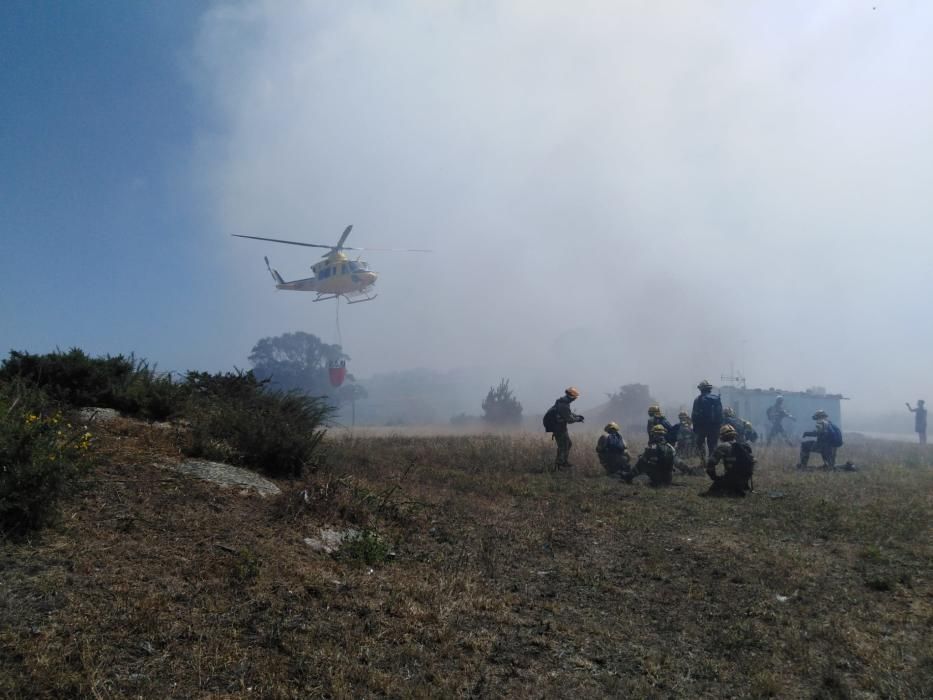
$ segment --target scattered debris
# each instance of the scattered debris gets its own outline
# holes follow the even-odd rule
[[[787,497],[785,493],[781,491],[772,491],[767,494],[769,498],[774,499],[778,499]]]

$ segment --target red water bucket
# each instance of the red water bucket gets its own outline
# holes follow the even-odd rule
[[[330,382],[333,387],[340,387],[345,380],[347,371],[345,363],[342,362],[338,363],[333,363],[329,368],[329,378]]]

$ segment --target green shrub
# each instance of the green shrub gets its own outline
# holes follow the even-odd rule
[[[345,558],[360,561],[368,565],[373,565],[385,562],[390,555],[391,549],[389,545],[376,531],[366,529],[360,532],[344,541],[340,549],[340,555]]]
[[[293,392],[287,393],[271,391],[250,372],[237,372],[217,374],[189,372],[185,385],[189,396],[186,415],[190,423],[189,444],[184,448],[188,455],[224,461],[262,471],[273,477],[300,477],[307,466],[311,464],[313,454],[325,434],[324,426],[334,409],[323,400]]]
[[[21,382],[0,384],[0,530],[9,535],[21,535],[49,524],[57,513],[57,500],[69,487],[86,464],[92,436],[82,428],[70,425],[37,389]]]
[[[155,420],[162,420],[178,414],[184,404],[185,392],[182,386],[173,382],[169,375],[160,375],[146,361],[120,355],[92,358],[77,347],[66,352],[58,351],[41,355],[11,351],[9,357],[0,364],[0,382],[18,380],[27,382],[39,388],[52,400],[64,405],[77,407],[88,406],[113,408],[129,415]]]

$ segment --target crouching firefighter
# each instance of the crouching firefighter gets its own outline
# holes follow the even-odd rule
[[[800,446],[800,458],[796,469],[807,469],[811,452],[816,451],[821,455],[823,462],[822,468],[828,470],[835,469],[837,451],[843,444],[842,431],[830,420],[825,410],[817,410],[812,417],[815,422],[814,430],[803,433],[803,437],[811,437],[816,439],[803,441]]]
[[[554,405],[544,415],[543,422],[546,432],[550,432],[557,445],[557,451],[555,465],[557,469],[573,468],[569,461],[569,455],[572,445],[568,429],[568,424],[583,422],[585,417],[573,413],[569,405],[580,396],[580,392],[574,387],[570,387],[565,390],[565,394],[556,400]]]
[[[604,428],[605,434],[600,437],[597,443],[596,450],[601,464],[609,476],[618,476],[629,483],[635,475],[631,467],[631,459],[626,444],[620,433],[620,426],[615,422],[610,422]]]
[[[656,425],[650,429],[649,443],[639,458],[636,467],[637,473],[648,475],[651,486],[665,486],[671,484],[676,455],[674,448],[666,441],[667,431],[663,425]]]
[[[731,496],[741,497],[751,490],[755,461],[750,443],[737,441],[737,430],[731,424],[726,424],[721,427],[719,434],[720,441],[707,462],[706,470],[713,482],[706,495]],[[721,463],[723,467],[723,474],[717,474],[716,468]]]

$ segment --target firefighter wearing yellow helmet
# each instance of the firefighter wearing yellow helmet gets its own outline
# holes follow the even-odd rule
[[[737,429],[728,423],[721,426],[719,433],[720,442],[706,463],[706,470],[713,483],[705,495],[742,497],[752,489],[752,479],[755,463],[751,447],[747,442],[739,442]],[[716,467],[721,464],[724,472],[718,475]]]
[[[816,451],[821,455],[823,462],[822,468],[829,470],[835,469],[837,450],[843,443],[841,430],[830,420],[827,413],[823,410],[817,410],[812,417],[815,422],[814,429],[803,433],[803,437],[811,437],[816,439],[803,441],[800,446],[800,460],[797,466],[798,469],[807,469],[811,452]]]
[[[609,476],[618,476],[629,483],[635,475],[631,468],[630,456],[624,440],[621,435],[619,424],[613,421],[607,424],[604,429],[604,434],[599,437],[596,448],[600,462]]]
[[[649,407],[648,412],[649,417],[646,427],[649,439],[654,426],[659,425],[663,426],[666,432],[665,439],[669,442],[673,442],[672,437],[673,428],[665,416],[660,406],[655,404]]]
[[[696,455],[696,440],[691,421],[690,416],[686,411],[681,411],[678,416],[679,422],[673,426],[671,433],[672,442],[675,446],[678,459],[684,460],[693,459]]]
[[[568,426],[573,423],[584,422],[584,417],[571,411],[570,404],[580,396],[579,390],[572,386],[566,389],[563,396],[559,397],[551,408],[544,415],[544,429],[551,434],[557,445],[557,451],[555,465],[556,469],[568,469],[573,467],[569,461],[569,454],[572,447],[572,442],[569,435]]]
[[[726,407],[723,411],[723,417],[724,425],[730,425],[735,429],[736,435],[736,439],[740,442],[749,442],[753,443],[758,439],[758,435],[751,423],[738,417],[735,411],[732,407]]]
[[[649,432],[649,443],[639,458],[636,467],[636,471],[641,474],[646,474],[649,478],[651,486],[665,486],[671,484],[676,455],[674,449],[667,441],[667,430],[660,424],[651,428]]]
[[[693,429],[696,436],[696,448],[702,464],[707,455],[711,456],[719,440],[719,430],[723,423],[723,411],[720,396],[712,392],[713,387],[708,380],[702,380],[697,386],[700,392],[699,396],[694,400],[692,414]]]

